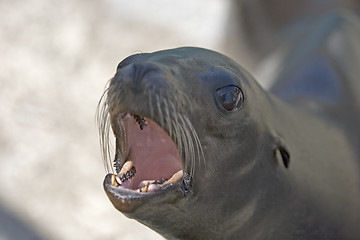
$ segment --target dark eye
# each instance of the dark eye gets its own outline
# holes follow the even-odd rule
[[[226,110],[230,112],[236,110],[240,109],[242,106],[244,101],[244,97],[243,93],[239,87],[233,86],[229,86],[221,88],[220,88],[216,90],[216,92],[217,98],[221,106]]]

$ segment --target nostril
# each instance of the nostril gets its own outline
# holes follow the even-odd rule
[[[119,63],[117,67],[117,71],[118,71],[123,68],[131,64],[133,64],[137,62],[143,61],[148,55],[147,53],[141,53],[133,55],[132,55],[126,58]]]
[[[120,68],[119,68],[116,74],[116,81],[118,81],[122,85],[124,89],[130,89],[135,93],[140,92],[141,90],[141,84],[143,76],[142,66],[138,64],[129,64]]]
[[[134,94],[138,94],[144,92],[145,89],[152,89],[152,86],[156,86],[157,89],[160,89],[167,84],[165,79],[169,77],[169,72],[167,68],[159,64],[155,64],[150,62],[138,62],[136,63],[131,63],[121,67],[117,70],[116,76],[114,80],[114,84],[118,83],[125,92],[130,90]]]

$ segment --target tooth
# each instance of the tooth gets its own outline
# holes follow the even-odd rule
[[[183,177],[183,170],[179,170],[181,171],[176,172],[169,180],[164,183],[164,185],[172,183],[174,183],[181,180]]]
[[[143,130],[144,130],[144,129],[148,124],[149,123],[145,120],[143,120],[139,123],[140,125],[140,129]]]
[[[147,192],[154,192],[160,189],[160,187],[158,185],[154,184],[150,184],[148,188]]]
[[[125,182],[127,179],[125,174],[121,175],[120,178],[121,182]]]
[[[120,186],[119,185],[116,179],[116,175],[113,174],[111,177],[111,182],[112,186],[116,187]]]
[[[143,181],[139,183],[138,188],[140,188],[140,189],[149,184],[152,184],[156,182],[153,180],[143,180]]]
[[[163,178],[160,180],[155,181],[155,184],[160,185],[166,182],[167,181],[169,180],[165,178]]]
[[[139,125],[141,130],[143,130],[148,124],[148,123],[145,118],[138,115],[134,114],[134,117],[136,121]]]
[[[115,176],[115,180],[118,185],[121,185],[122,183],[121,178],[120,180],[119,176]]]
[[[126,182],[124,181],[128,180],[134,176],[136,171],[135,166],[133,166],[133,162],[131,161],[126,161],[123,165],[123,166],[117,176],[118,176],[118,181],[117,181],[120,186],[121,184],[121,182]]]
[[[140,191],[143,192],[147,192],[150,184],[150,182],[147,182],[143,188],[142,187]]]
[[[130,170],[133,168],[135,169],[134,165],[133,167],[133,162],[131,161],[126,161],[123,166],[120,172],[119,173],[120,176],[125,174]]]

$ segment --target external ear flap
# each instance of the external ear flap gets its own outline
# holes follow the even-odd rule
[[[290,155],[288,151],[282,146],[277,146],[274,151],[274,157],[276,161],[280,164],[282,164],[286,167],[284,168],[289,168],[290,162]]]
[[[283,139],[282,139],[278,136],[276,136],[274,140],[275,140],[275,147],[273,152],[273,156],[277,164],[283,165],[286,169],[288,169],[290,165],[290,154]]]

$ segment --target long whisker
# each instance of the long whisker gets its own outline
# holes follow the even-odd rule
[[[164,109],[165,117],[165,121],[167,125],[169,137],[170,136],[171,138],[172,134],[172,130],[171,121],[170,112],[167,100],[165,99],[167,98],[163,98]]]
[[[148,97],[148,104],[150,112],[150,118],[153,118],[154,114],[154,111],[152,99],[152,92],[150,89],[147,91]]]
[[[203,162],[204,166],[206,166],[206,163],[204,154],[203,150],[202,145],[198,136],[191,122],[187,116],[184,116],[184,119],[187,124],[187,125],[189,128],[195,141],[195,144],[197,149],[196,151],[198,155],[197,157],[199,160],[199,166],[201,163],[201,159]]]
[[[185,160],[185,167],[190,176],[193,177],[195,170],[195,166],[205,165],[204,152],[199,138],[188,116],[191,109],[191,103],[187,95],[181,91],[177,91],[178,94],[171,94],[164,95],[155,89],[148,89],[146,92],[148,100],[148,106],[150,113],[150,118],[157,118],[161,127],[165,129],[178,148],[180,157]],[[115,141],[121,141],[117,138],[126,138],[124,129],[123,122],[115,116],[110,116],[110,111],[112,112],[121,101],[124,97],[123,92],[118,84],[107,88],[101,98],[98,105],[96,118],[99,130],[99,134],[102,157],[104,161],[104,165],[106,172],[114,172],[114,167],[117,173],[121,165],[125,160],[126,153],[123,150],[128,148],[124,145],[126,141],[116,142],[120,149],[117,149],[114,158],[114,165],[112,163],[114,148],[110,140],[111,126],[118,136]],[[115,125],[110,125],[112,120]]]
[[[112,171],[112,164],[109,164],[109,159],[111,159],[111,156],[113,148],[110,144],[110,121],[109,108],[107,102],[107,100],[109,88],[107,88],[101,98],[97,107],[96,113],[97,111],[96,119],[99,129],[100,144],[102,157],[104,161],[104,165],[106,172],[108,172]]]
[[[194,143],[192,137],[193,134],[190,129],[186,127],[185,122],[182,115],[179,115],[179,118],[183,127],[181,128],[183,133],[184,142],[185,148],[184,148],[186,155],[185,155],[188,160],[189,158],[190,170],[189,168],[190,176],[193,177],[195,169],[195,157],[196,159],[194,148]]]
[[[176,114],[175,106],[174,105],[172,101],[170,101],[169,104],[171,108],[171,112],[172,114],[171,118],[172,126],[174,130],[175,134],[175,138],[173,139],[177,146],[180,152],[179,153],[182,158],[184,157],[183,145],[182,137],[180,129],[180,125],[178,119],[178,114]]]
[[[156,95],[156,99],[157,113],[159,117],[160,125],[162,127],[164,127],[164,119],[163,112],[161,108],[161,104],[160,97],[159,95]]]

